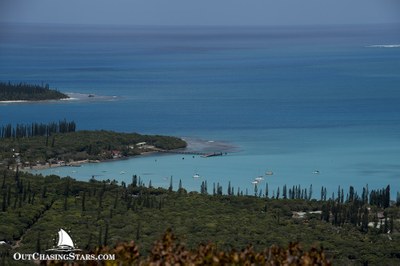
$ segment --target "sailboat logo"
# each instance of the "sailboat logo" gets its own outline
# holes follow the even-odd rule
[[[58,242],[56,247],[52,249],[46,250],[49,251],[70,252],[71,251],[80,251],[80,249],[76,249],[73,242],[71,237],[70,236],[65,230],[61,229],[60,229],[58,233]]]

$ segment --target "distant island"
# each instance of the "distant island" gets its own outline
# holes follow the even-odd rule
[[[55,89],[50,89],[49,84],[41,85],[35,85],[24,83],[20,83],[16,84],[10,83],[0,82],[0,101],[34,101],[53,100],[57,100],[66,99],[70,97],[63,93],[62,93]]]

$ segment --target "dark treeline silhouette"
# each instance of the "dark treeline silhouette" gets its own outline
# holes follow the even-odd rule
[[[390,203],[390,187],[389,185],[384,189],[371,191],[370,198],[370,204],[372,205],[376,205],[380,207],[385,208],[389,207]]]
[[[53,122],[46,124],[41,123],[23,124],[18,124],[14,127],[10,124],[0,127],[0,138],[19,138],[39,136],[49,136],[54,133],[61,133],[76,132],[76,125],[74,121],[68,122],[70,121],[63,120],[58,122]]]
[[[361,231],[366,232],[369,230],[369,222],[373,222],[375,230],[376,228],[381,233],[387,233],[393,230],[393,217],[388,217],[384,215],[379,218],[381,223],[378,227],[378,213],[374,214],[371,221],[370,209],[371,210],[370,206],[374,206],[385,209],[390,207],[390,187],[389,185],[385,188],[376,190],[372,190],[369,194],[368,186],[364,187],[361,197],[355,192],[354,187],[350,186],[349,191],[346,195],[346,201],[345,199],[343,189],[338,188],[338,194],[336,198],[332,197],[322,207],[321,219],[331,223],[337,226],[342,226],[347,223],[352,224],[360,229]]]
[[[0,101],[6,101],[25,100],[30,101],[49,100],[53,100],[69,98],[68,96],[58,91],[49,88],[49,84],[41,85],[35,85],[23,83],[14,84],[9,82],[8,83],[0,82]]]
[[[373,218],[371,221],[370,207],[375,206],[384,209],[389,208],[391,203],[390,194],[390,185],[385,188],[369,191],[367,184],[362,190],[361,196],[358,195],[353,186],[350,186],[348,191],[345,196],[343,188],[338,187],[337,197],[333,192],[331,197],[327,198],[327,188],[322,185],[321,190],[320,202],[324,202],[321,210],[320,219],[331,223],[336,226],[342,226],[345,224],[351,224],[357,227],[363,232],[368,232],[370,222],[374,223],[374,228],[380,233],[385,233],[393,231],[393,217],[389,217],[385,216],[380,218],[380,223],[378,226],[378,213],[372,214]],[[268,183],[266,183],[264,195],[262,190],[258,190],[258,184],[254,184],[254,197],[264,197],[267,199],[300,200],[312,200],[312,185],[307,189],[302,189],[300,185],[287,189],[286,185],[283,186],[282,195],[280,187],[272,193],[273,197],[268,197]],[[249,196],[246,188],[245,194],[239,187],[235,195],[234,188],[229,181],[227,192],[227,196]],[[213,183],[213,196],[223,196],[223,187],[218,183]],[[200,193],[207,195],[207,182],[203,181],[200,188]],[[398,193],[396,205],[400,207],[400,193]]]
[[[375,206],[383,210],[390,207],[390,188],[389,184],[386,188],[369,191],[368,184],[362,190],[361,197],[351,185],[345,196],[343,188],[339,186],[337,196],[333,192],[331,197],[327,198],[326,193],[326,187],[322,187],[320,201],[322,203],[319,216],[320,220],[331,223],[333,225],[341,227],[347,224],[351,224],[357,228],[362,232],[367,232],[374,229],[376,233],[387,233],[393,230],[393,222],[394,218],[385,214],[379,218],[378,212],[372,214],[371,207]],[[256,183],[254,187],[254,197],[277,200],[304,200],[309,201],[318,199],[312,198],[312,185],[307,189],[302,189],[300,185],[294,186],[288,189],[284,184],[282,191],[279,187],[272,193],[273,197],[268,197],[268,183],[265,184],[265,193],[259,189]],[[213,189],[210,196],[221,197],[231,196],[236,197],[250,196],[247,190],[244,192],[238,187],[235,194],[235,190],[229,181],[226,195],[223,192],[223,187],[218,183],[213,183]],[[134,209],[138,202],[149,208],[161,208],[162,203],[157,201],[155,197],[147,195],[146,197],[138,197],[134,199],[126,198],[130,201],[128,205]],[[146,187],[137,175],[133,175],[132,184],[127,187],[135,188]],[[207,181],[202,181],[199,194],[208,195]],[[182,188],[182,182],[180,179],[178,191],[187,191]],[[400,194],[399,194],[396,205],[400,206]],[[172,179],[171,177],[169,191],[172,192]],[[371,230],[370,222],[375,223]],[[124,182],[123,187],[127,186]]]
[[[327,198],[327,191],[326,187],[322,186],[321,191],[320,201],[330,201],[343,204],[344,203],[357,203],[360,205],[368,204],[372,206],[376,206],[384,209],[390,207],[390,185],[383,189],[373,190],[369,191],[368,184],[362,190],[361,196],[358,195],[353,186],[350,186],[345,198],[343,187],[342,189],[339,185],[337,196],[333,193],[332,193],[331,197]],[[306,188],[302,189],[300,185],[292,186],[292,188],[287,189],[287,185],[285,184],[282,189],[279,186],[276,191],[273,191],[273,196],[269,198],[269,192],[268,183],[265,184],[265,193],[261,190],[258,189],[258,184],[254,184],[254,196],[275,199],[290,199],[311,200],[313,199],[312,194],[313,192],[311,184],[308,190]],[[239,196],[249,196],[247,190],[244,194],[238,187],[237,194],[235,194],[235,190],[233,186],[231,186],[231,182],[228,183],[227,195],[232,196],[236,195]],[[213,189],[212,196],[223,195],[223,189],[222,185],[213,183]],[[202,181],[200,189],[200,194],[208,194],[207,181]],[[397,201],[400,206],[400,193],[398,192]]]

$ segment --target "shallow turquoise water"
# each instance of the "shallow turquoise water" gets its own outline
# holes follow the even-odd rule
[[[113,179],[130,183],[134,174],[138,174],[147,186],[150,180],[153,186],[168,187],[172,175],[175,189],[181,179],[183,186],[189,190],[199,190],[202,181],[208,181],[208,191],[212,192],[213,183],[222,185],[225,193],[230,181],[236,192],[238,187],[245,192],[246,188],[251,195],[254,190],[254,185],[250,183],[258,176],[263,176],[265,180],[257,186],[265,192],[265,181],[269,186],[269,195],[285,184],[289,186],[298,185],[308,189],[312,183],[315,197],[319,198],[321,185],[327,187],[330,192],[336,192],[338,185],[346,189],[351,185],[360,189],[367,184],[372,188],[378,188],[391,184],[393,197],[399,186],[399,172],[398,157],[399,151],[397,130],[392,136],[386,136],[384,141],[371,145],[374,140],[373,136],[364,133],[367,129],[363,127],[345,129],[316,129],[315,135],[309,136],[309,129],[274,129],[262,131],[263,138],[252,137],[253,132],[242,131],[246,137],[235,141],[234,136],[225,136],[224,140],[233,138],[229,143],[236,146],[226,150],[229,154],[219,157],[203,158],[199,156],[179,155],[152,155],[136,157],[128,160],[116,161],[97,164],[86,164],[81,167],[66,167],[43,170],[39,173],[48,174],[58,174],[64,176],[72,176],[82,180],[88,180],[93,176],[99,180]],[[200,174],[201,178],[192,178],[195,173]],[[273,175],[264,175],[268,171],[273,171]],[[212,151],[212,145],[207,144],[208,150]],[[319,170],[319,174],[313,174],[315,170]]]
[[[206,158],[176,155],[150,156],[115,162],[85,165],[79,168],[61,168],[41,171],[45,174],[55,173],[87,180],[93,177],[130,182],[132,174],[139,174],[146,184],[151,180],[153,185],[167,187],[171,175],[176,188],[180,178],[188,190],[199,190],[201,181],[207,180],[209,192],[214,182],[222,184],[225,192],[229,181],[236,187],[253,192],[253,179],[269,170],[275,173],[259,185],[262,189],[268,179],[271,194],[277,187],[297,185],[308,188],[312,183],[315,197],[319,197],[320,186],[326,186],[330,192],[336,192],[339,185],[346,189],[350,184],[360,189],[367,183],[371,189],[391,185],[393,197],[400,188],[400,89],[400,47],[391,48],[371,45],[400,43],[397,24],[362,27],[261,27],[255,28],[100,27],[32,26],[4,25],[1,32],[0,51],[0,80],[17,82],[48,83],[64,92],[75,92],[114,97],[56,103],[52,102],[33,104],[0,104],[0,123],[21,123],[57,121],[64,118],[77,121],[78,129],[108,129],[118,131],[173,135],[202,141],[196,143],[195,149],[228,150],[228,156]],[[194,173],[199,173],[203,178],[193,179]],[[229,147],[217,146],[222,142]],[[311,173],[319,169],[320,175]]]

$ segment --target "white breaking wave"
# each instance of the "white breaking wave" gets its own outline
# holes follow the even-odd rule
[[[378,45],[371,45],[365,47],[372,48],[400,48],[400,44],[380,44]]]

